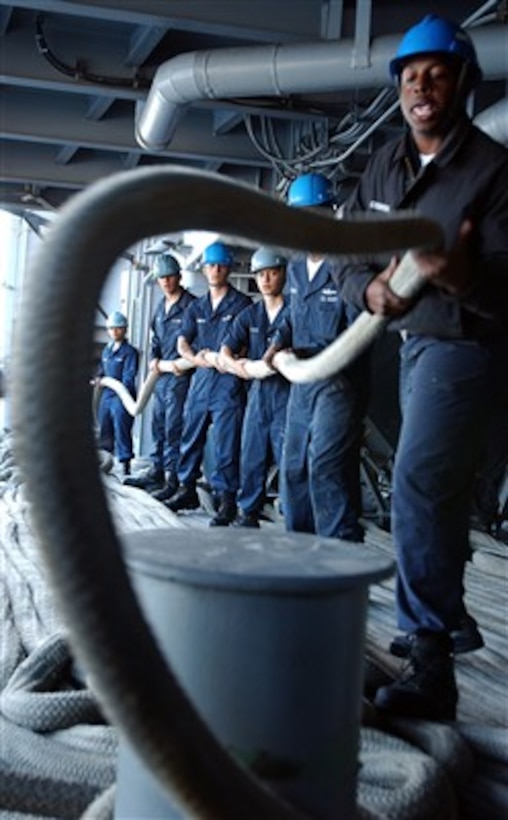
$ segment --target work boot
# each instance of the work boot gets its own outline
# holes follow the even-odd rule
[[[235,526],[246,528],[260,528],[260,526],[257,514],[253,513],[247,513],[242,510],[241,509],[234,522]]]
[[[131,471],[131,467],[130,460],[127,460],[120,462],[122,474],[125,476],[130,476]]]
[[[461,620],[461,625],[459,629],[451,632],[450,634],[453,644],[453,652],[455,655],[468,653],[479,649],[484,646],[484,641],[474,617],[466,613]],[[409,656],[411,647],[411,634],[406,634],[395,637],[390,644],[389,649],[390,653],[394,656],[404,658]]]
[[[175,473],[170,472],[167,475],[165,483],[161,489],[151,492],[151,496],[156,500],[161,501],[166,501],[172,498],[175,494],[179,486],[177,477]]]
[[[194,485],[190,485],[180,484],[180,485],[172,497],[168,500],[163,502],[166,507],[175,513],[184,510],[193,510],[199,508],[200,504],[198,495]]]
[[[148,492],[155,491],[162,488],[164,485],[164,473],[162,469],[151,466],[148,470],[136,476],[130,476],[125,479],[123,483],[128,486],[142,489]]]
[[[453,644],[451,637],[447,633],[422,630],[411,635],[408,663],[400,678],[388,685],[380,687],[376,692],[374,703],[378,709],[397,716],[415,719],[442,721],[451,721],[455,719],[458,696],[454,673]]]
[[[237,508],[233,494],[225,493],[221,495],[220,500],[215,516],[210,520],[209,524],[211,527],[228,526],[235,520]]]

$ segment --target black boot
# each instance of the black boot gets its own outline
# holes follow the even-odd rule
[[[122,472],[124,476],[129,476],[131,472],[131,467],[130,460],[126,460],[121,462],[121,466]]]
[[[125,479],[123,483],[128,486],[142,489],[148,492],[154,491],[162,488],[164,484],[164,473],[162,469],[152,466],[146,471],[136,476],[130,476]]]
[[[177,512],[183,510],[193,510],[199,508],[200,504],[198,495],[194,485],[189,485],[181,484],[172,497],[168,500],[163,502],[172,512]]]
[[[455,655],[468,653],[480,649],[484,646],[484,641],[477,624],[474,618],[466,612],[461,621],[460,629],[450,632],[453,643],[453,652]],[[410,655],[412,635],[410,634],[396,636],[389,645],[389,651],[393,656],[404,658]]]
[[[151,492],[153,498],[160,501],[166,501],[172,498],[178,489],[178,480],[176,474],[170,471],[166,476],[166,480],[164,485],[161,489]]]
[[[237,509],[234,495],[227,493],[223,493],[220,497],[220,501],[215,516],[210,521],[210,526],[212,527],[229,526],[234,520],[236,516],[236,511]]]
[[[374,701],[376,707],[381,710],[402,717],[435,721],[450,721],[455,719],[458,696],[454,673],[453,644],[451,637],[446,633],[438,633],[425,630],[412,634],[410,640],[411,646],[407,666],[400,678],[391,684],[378,689]]]
[[[241,509],[234,522],[236,526],[244,528],[251,528],[256,529],[260,528],[259,520],[257,514],[253,512],[251,513],[247,513],[242,510]]]

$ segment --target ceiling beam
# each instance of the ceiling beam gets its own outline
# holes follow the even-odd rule
[[[72,77],[60,72],[51,65],[39,54],[34,46],[34,36],[26,29],[21,28],[11,32],[2,38],[2,58],[0,62],[0,82],[8,86],[15,86],[38,90],[49,90],[79,95],[83,94],[132,100],[145,99],[146,91],[140,88],[132,88],[121,85],[113,86],[88,82],[81,77]],[[100,57],[103,67],[101,73],[105,74],[118,75],[118,61],[110,57],[110,66],[104,63],[108,56],[107,42],[100,50],[97,43],[90,42],[86,46],[84,40],[79,41],[75,36],[73,51],[80,59],[89,54],[91,59]]]
[[[66,146],[73,145],[96,150],[127,153],[133,151],[146,155],[136,142],[134,134],[133,113],[126,111],[98,121],[85,119],[82,101],[75,98],[66,101],[66,105],[60,105],[49,95],[24,93],[5,88],[2,103],[3,114],[0,126],[0,136],[3,140],[54,145],[60,150]],[[212,133],[214,112],[196,109],[189,112],[182,122],[169,149],[152,155],[158,158],[204,161],[218,161],[225,163],[248,165],[268,165],[267,161],[258,153],[245,133],[230,133],[215,137]]]
[[[41,188],[62,188],[72,191],[78,190],[100,178],[124,170],[118,155],[104,154],[100,156],[83,156],[78,163],[70,163],[66,165],[56,165],[55,160],[55,153],[53,147],[46,145],[33,145],[32,150],[26,152],[26,147],[18,143],[5,142],[1,147],[3,161],[0,170],[0,179],[5,183],[17,183],[26,186],[26,180],[30,179],[32,183]]]
[[[79,149],[79,145],[70,144],[62,146],[56,155],[55,160],[56,164],[68,164],[72,159],[75,155]]]
[[[168,27],[154,26],[146,26],[137,26],[129,38],[129,45],[125,60],[125,66],[136,67],[142,65],[164,37],[168,30]]]
[[[244,115],[238,112],[232,111],[216,110],[213,114],[213,133],[215,136],[226,134],[232,130],[243,121]]]
[[[0,36],[5,35],[9,25],[12,15],[12,6],[8,5],[9,6],[0,7]]]
[[[299,3],[298,14],[294,13],[295,0],[240,0],[192,0],[173,0],[169,2],[153,0],[88,0],[81,2],[75,0],[16,0],[15,7],[50,13],[94,19],[100,21],[122,22],[139,26],[160,26],[177,30],[256,42],[288,42],[300,39],[312,39],[320,36],[321,16],[321,0],[305,0]]]
[[[114,98],[108,97],[94,96],[90,98],[84,118],[91,120],[99,120],[103,118],[115,101]]]
[[[321,21],[321,35],[324,39],[335,40],[341,38],[343,19],[343,0],[322,0]]]
[[[128,100],[143,104],[147,96],[148,88],[117,86],[88,82],[80,77],[70,77],[61,73],[54,68],[34,49],[33,38],[24,28],[13,32],[2,40],[2,58],[0,62],[0,82],[9,87],[66,94],[70,98],[86,95],[90,100],[90,112],[88,116],[92,119],[100,119],[115,100]],[[288,119],[319,119],[319,113],[306,111],[304,105],[300,111],[290,106],[286,100],[278,100],[279,108],[265,108],[254,99],[238,105],[233,101],[210,100],[198,101],[192,107],[214,108],[226,111],[236,111],[245,114],[257,114]],[[100,59],[104,65],[104,51],[108,52],[107,43],[103,41],[101,49],[94,52],[91,45],[86,47],[91,59]],[[118,75],[118,62],[113,62],[102,70],[107,74]],[[76,54],[83,54],[82,47],[77,41],[73,47]],[[336,103],[340,102],[340,92],[334,98]]]

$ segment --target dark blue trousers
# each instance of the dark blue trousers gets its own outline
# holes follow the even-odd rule
[[[266,391],[262,401],[255,395],[249,396],[243,422],[241,442],[240,483],[240,491],[238,495],[238,504],[245,514],[258,514],[263,506],[268,472],[273,461],[280,470],[286,418],[286,404],[275,391],[269,396]]]
[[[292,385],[288,406],[281,476],[281,493],[282,509],[287,530],[315,533],[324,537],[333,537],[356,541],[363,541],[363,529],[359,523],[360,503],[359,452],[362,435],[365,404],[363,393],[355,388],[346,376],[338,376],[325,381]]]
[[[99,443],[102,448],[114,454],[120,462],[128,461],[133,458],[132,428],[134,419],[125,409],[119,397],[107,394],[102,396],[98,409]]]
[[[183,426],[183,410],[190,381],[188,376],[176,376],[172,374],[165,374],[160,376],[156,383],[153,398],[152,427],[153,449],[151,456],[151,460],[154,467],[168,473],[176,473],[179,457],[180,443]]]
[[[217,494],[236,495],[239,485],[239,465],[241,428],[244,409],[244,404],[241,400],[235,405],[222,403],[218,400],[209,407],[196,403],[187,402],[184,428],[182,436],[178,469],[178,479],[181,484],[194,484],[201,474],[208,429],[213,423],[213,436],[211,440],[213,445],[210,485]]]
[[[507,377],[507,342],[484,344],[471,340],[442,340],[415,336],[407,339],[401,347],[401,398],[402,424],[394,468],[392,508],[392,529],[398,564],[397,593],[398,627],[407,632],[423,629],[451,631],[458,628],[463,610],[463,580],[465,563],[470,554],[469,527],[474,477],[487,437],[489,423],[502,383]]]

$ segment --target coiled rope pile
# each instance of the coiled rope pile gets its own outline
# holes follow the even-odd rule
[[[33,531],[22,479],[12,454],[10,436],[0,434],[0,558],[2,675],[0,681],[0,819],[45,817],[90,820],[112,820],[116,775],[117,731],[103,718],[98,701],[73,659],[64,624],[53,597]],[[497,570],[506,566],[506,556],[493,539],[478,536],[475,553],[481,557],[478,568],[474,560],[468,571],[469,608],[479,617],[487,648],[458,662],[459,683],[464,693],[457,727],[399,722],[380,724],[366,706],[362,730],[358,794],[359,820],[403,820],[495,819],[504,816],[508,801],[503,772],[508,760],[502,698],[498,702],[489,685],[502,686],[501,667],[506,667],[508,647],[498,607],[506,605],[504,578]],[[197,517],[186,524],[145,493],[121,485],[113,474],[104,473],[103,479],[114,520],[120,532],[133,532],[158,527],[205,526]],[[370,589],[367,657],[393,672],[395,661],[378,649],[386,645],[394,629],[393,582],[387,581]],[[388,534],[370,525],[366,541],[382,550],[391,550]],[[495,555],[499,564],[489,564],[489,555]],[[486,587],[492,606],[487,606]],[[484,693],[479,702],[478,688]]]
[[[104,720],[97,699],[74,664],[63,622],[54,601],[31,524],[23,482],[12,455],[10,436],[0,436],[0,555],[2,676],[0,683],[0,818],[43,817],[112,820],[115,790],[117,731]],[[422,820],[449,820],[456,817],[495,818],[497,799],[500,818],[504,803],[502,768],[508,762],[501,729],[487,724],[496,720],[496,715],[484,716],[487,726],[460,722],[458,729],[434,724],[410,725],[402,721],[380,726],[366,708],[362,730],[358,795],[359,817]],[[113,475],[102,477],[118,530],[125,533],[155,527],[190,527],[145,493],[121,485]],[[393,626],[393,594],[388,581],[372,590],[368,624],[369,644],[386,643]],[[367,541],[389,548],[386,534],[371,527]],[[474,752],[482,750],[478,758],[490,772],[491,779],[475,774]],[[498,783],[492,777],[492,767],[498,767]],[[487,643],[494,633],[484,627]],[[475,812],[464,814],[469,805]]]

